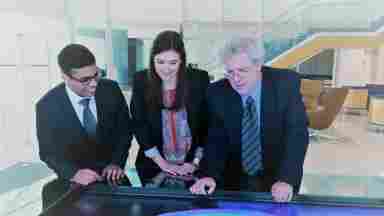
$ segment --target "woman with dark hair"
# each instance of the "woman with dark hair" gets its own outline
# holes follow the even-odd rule
[[[156,36],[151,51],[149,69],[136,73],[134,77],[131,105],[132,116],[136,126],[136,138],[140,147],[136,162],[136,168],[143,184],[149,183],[160,173],[168,173],[173,175],[186,176],[191,175],[196,169],[203,155],[203,146],[207,133],[205,93],[209,82],[208,72],[187,68],[186,63],[186,55],[183,40],[179,33],[172,31],[164,31]]]

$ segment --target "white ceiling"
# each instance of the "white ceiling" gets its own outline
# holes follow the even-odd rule
[[[110,4],[112,18],[118,22],[140,22],[169,23],[180,22],[183,20],[195,20],[209,22],[221,21],[223,19],[229,21],[246,21],[248,22],[260,20],[263,15],[267,17],[280,14],[292,5],[301,0],[160,0],[141,0],[137,1],[117,0],[109,0]],[[65,0],[10,0],[0,2],[0,11],[17,11],[25,13],[27,15],[51,17],[64,19],[65,11]],[[76,16],[83,20],[96,20],[105,16],[106,0],[67,0],[67,5]],[[274,9],[267,13],[262,14],[262,8],[271,7],[273,3],[275,5]]]
[[[65,7],[64,0],[36,0],[32,1],[28,0],[8,0],[10,1],[3,0],[0,4],[0,12],[21,12],[26,15],[37,16],[49,17],[63,19],[65,14]]]
[[[107,21],[106,18],[111,17],[110,21],[113,26],[119,28],[142,29],[145,28],[149,29],[178,28],[179,24],[185,22],[202,24],[199,27],[216,25],[219,29],[222,22],[239,26],[254,26],[261,22],[268,23],[277,18],[286,17],[290,20],[292,16],[300,20],[312,24],[332,23],[351,24],[356,26],[366,24],[370,18],[379,16],[384,13],[378,5],[384,4],[383,0],[263,0],[145,0],[134,1],[120,0],[9,0],[7,1],[3,0],[0,4],[0,12],[18,12],[28,16],[36,16],[53,18],[59,20],[66,21],[66,10],[71,15],[73,23],[78,27],[89,27],[104,28]],[[331,3],[342,5],[352,5],[351,9],[346,10],[342,9],[333,11]],[[360,6],[354,7],[354,3],[367,6],[362,8]],[[109,7],[110,16],[106,15]],[[320,6],[326,2],[327,6]]]

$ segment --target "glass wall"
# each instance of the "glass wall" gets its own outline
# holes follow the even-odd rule
[[[36,158],[35,150],[34,131],[34,125],[33,121],[34,115],[34,104],[43,93],[60,81],[60,74],[53,72],[58,70],[56,59],[56,55],[58,51],[64,44],[68,43],[68,32],[66,31],[64,22],[25,15],[22,13],[2,13],[1,19],[5,27],[0,42],[2,47],[0,57],[0,69],[4,82],[1,86],[1,96],[2,100],[1,107],[1,130],[2,152],[4,153],[0,163],[0,167],[4,168],[8,166],[17,158],[17,160],[28,160]],[[15,20],[15,25],[10,27],[5,23],[11,20]],[[18,154],[7,154],[8,151],[14,152],[19,150]]]
[[[375,98],[383,96],[382,85],[384,80],[378,75],[384,72],[377,60],[384,58],[381,52],[383,44],[380,38],[383,14],[379,9],[383,3],[375,0],[365,2],[343,0],[345,1],[299,1],[292,9],[280,15],[265,25],[264,41],[267,54],[267,64],[276,67],[286,67],[295,68],[302,76],[302,93],[306,104],[309,117],[310,144],[306,157],[302,193],[313,194],[347,196],[383,197],[378,190],[382,181],[383,168],[380,164],[380,156],[375,152],[381,152],[382,148],[378,140],[382,139],[382,126],[379,122],[374,120],[378,111]],[[345,98],[329,97],[336,88],[348,88],[348,93]],[[272,10],[273,2],[265,3],[265,14]],[[328,108],[333,107],[340,101],[342,106],[332,112]],[[329,123],[320,127],[316,124],[326,122],[325,118],[329,118]],[[318,119],[321,115],[323,120]]]
[[[2,77],[2,83],[0,87],[0,156],[0,177],[2,184],[0,191],[0,214],[8,215],[15,211],[20,215],[37,214],[41,209],[40,198],[41,188],[44,183],[53,178],[52,172],[39,161],[35,124],[35,102],[52,87],[62,81],[57,64],[57,54],[62,47],[70,41],[70,36],[65,20],[49,18],[30,13],[23,12],[23,10],[3,9],[0,18],[0,23],[2,27],[2,33],[0,37],[0,73]]]
[[[0,87],[0,155],[0,180],[17,170],[18,179],[27,179],[26,182],[9,182],[0,189],[0,206],[6,213],[17,212],[39,211],[40,187],[55,176],[39,161],[35,125],[35,103],[47,91],[62,81],[57,62],[57,54],[67,43],[80,43],[86,45],[95,54],[98,66],[106,72],[106,77],[118,81],[129,104],[133,73],[148,67],[150,49],[155,35],[164,30],[182,31],[187,50],[187,62],[208,71],[215,81],[223,77],[223,68],[216,59],[218,50],[225,39],[236,34],[252,34],[263,38],[266,51],[266,64],[275,67],[294,68],[306,79],[316,80],[310,87],[319,86],[314,92],[302,91],[303,97],[314,97],[316,107],[326,107],[321,95],[336,87],[345,87],[350,90],[337,111],[329,125],[323,129],[310,128],[311,137],[304,167],[304,176],[301,194],[374,197],[384,197],[383,188],[384,166],[382,162],[383,114],[382,102],[384,78],[384,54],[382,34],[384,24],[383,3],[378,0],[357,1],[353,0],[329,0],[325,1],[303,0],[280,1],[276,0],[263,1],[187,0],[150,1],[142,0],[140,4],[132,4],[122,0],[103,0],[95,1],[57,0],[39,8],[31,4],[15,5],[8,3],[0,6],[4,12],[0,13],[0,23],[3,29],[0,39],[0,72],[3,81]],[[327,76],[305,76],[310,68],[320,64],[327,64]],[[134,141],[126,171],[132,174],[138,146]],[[323,51],[332,52],[325,60]],[[22,196],[24,202],[13,202]],[[311,68],[312,72],[321,68]]]

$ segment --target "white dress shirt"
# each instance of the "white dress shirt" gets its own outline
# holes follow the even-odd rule
[[[95,97],[82,97],[78,95],[74,92],[66,85],[65,88],[68,96],[74,109],[77,116],[83,126],[83,116],[84,106],[80,104],[81,100],[85,98],[90,98],[89,107],[91,111],[95,118],[95,119],[97,123],[97,111]]]

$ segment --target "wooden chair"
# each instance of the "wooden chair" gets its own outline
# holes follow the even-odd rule
[[[340,111],[344,103],[346,97],[348,93],[348,88],[342,87],[340,88],[330,88],[320,96],[319,101],[319,105],[316,110],[311,111],[307,111],[309,121],[310,137],[316,137],[320,138],[321,137],[331,139],[335,139],[337,138],[322,133],[320,131],[331,127],[332,124],[336,118],[337,115]]]
[[[370,102],[368,115],[368,119],[369,123],[375,124],[379,125],[384,126],[384,97],[371,97]]]
[[[344,109],[346,113],[353,114],[361,114],[366,113],[366,112],[368,105],[368,88],[364,87],[358,88],[356,87],[352,87],[350,88],[344,104]]]
[[[384,133],[384,85],[380,84],[367,84],[368,90],[369,99],[368,101],[369,105],[368,114],[368,130],[375,132]]]
[[[300,91],[303,97],[303,101],[306,109],[307,111],[311,111],[316,110],[319,104],[318,105],[318,100],[320,95],[322,91],[322,82],[323,81],[319,80],[301,79],[301,87]]]

